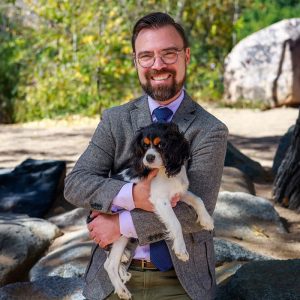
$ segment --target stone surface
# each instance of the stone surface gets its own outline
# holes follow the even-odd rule
[[[78,278],[64,278],[56,276],[51,277],[45,277],[33,282],[21,282],[10,284],[0,288],[0,300],[82,300],[86,298],[82,294],[83,283],[82,279]]]
[[[214,238],[214,245],[217,265],[223,264],[224,262],[241,261],[249,261],[266,260],[273,259],[270,257],[264,256],[248,250],[241,246],[236,243],[222,239],[218,238]]]
[[[34,281],[46,276],[58,276],[66,278],[75,277],[81,277],[84,275],[86,267],[89,261],[91,253],[92,241],[82,242],[75,240],[79,237],[75,237],[73,242],[61,247],[57,248],[56,250],[52,251],[38,261],[35,265],[30,271],[29,275],[30,281]]]
[[[45,251],[53,240],[60,235],[59,229],[53,224],[41,219],[35,218],[30,218],[26,215],[10,214],[4,213],[6,214],[0,214],[0,258],[1,256],[0,265],[0,286],[25,278],[29,269],[40,257]]]
[[[273,206],[268,200],[245,193],[239,192],[234,193],[230,192],[220,192],[214,214],[214,218],[216,234],[219,237],[231,237],[239,240],[256,241],[254,240],[267,241],[272,236],[274,230],[280,233],[284,233],[285,231],[279,216]]]
[[[227,148],[224,165],[228,167],[233,167],[238,169],[244,173],[252,180],[259,182],[269,180],[268,175],[261,165],[261,164],[253,160],[245,155],[236,148],[232,143],[228,142],[227,144]]]
[[[64,229],[68,227],[77,226],[85,226],[86,224],[86,220],[89,213],[88,209],[81,208],[77,208],[68,212],[57,215],[50,218],[47,220],[56,225],[61,229]]]
[[[300,259],[295,259],[293,260],[278,260],[254,262],[247,263],[241,267],[229,281],[226,285],[222,286],[219,290],[217,299],[220,300],[286,300],[300,300]]]
[[[255,195],[255,188],[253,183],[248,176],[238,169],[237,168],[229,167],[224,167],[222,177],[220,191],[239,192],[243,192]]]
[[[250,101],[263,103],[266,106],[272,107],[287,104],[293,104],[300,103],[300,18],[296,18],[281,21],[252,34],[241,41],[234,47],[225,60],[225,67],[224,80],[225,90],[224,97],[227,101],[234,102],[245,99]]]

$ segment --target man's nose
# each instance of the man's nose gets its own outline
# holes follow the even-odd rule
[[[160,56],[156,56],[158,57],[155,57],[155,59],[154,63],[152,67],[154,69],[161,69],[165,67],[166,65],[163,61]]]

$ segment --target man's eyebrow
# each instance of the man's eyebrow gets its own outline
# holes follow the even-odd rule
[[[175,46],[173,46],[171,47],[165,48],[159,51],[161,52],[171,50],[175,50],[182,49]],[[142,51],[138,53],[138,55],[145,54],[152,54],[155,52],[153,51]]]

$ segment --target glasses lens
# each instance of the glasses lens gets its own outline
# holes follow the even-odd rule
[[[161,55],[161,57],[164,63],[168,64],[172,64],[176,62],[178,57],[178,55],[177,51],[166,51],[168,52],[163,52]]]
[[[148,54],[144,54],[140,56],[139,55],[138,60],[139,64],[143,67],[151,67],[154,63],[155,58],[154,55]]]

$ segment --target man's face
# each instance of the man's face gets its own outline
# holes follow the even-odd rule
[[[139,80],[144,91],[154,99],[165,104],[168,104],[177,98],[184,84],[186,73],[186,67],[190,60],[190,48],[183,49],[184,45],[183,41],[180,35],[173,26],[168,25],[157,29],[143,29],[138,35],[135,42],[135,64],[137,69]],[[177,49],[178,50],[184,49],[182,51],[178,51],[178,57],[177,61],[171,64],[167,64],[159,57],[169,50],[173,51]],[[143,67],[138,63],[138,58],[145,56],[149,56],[154,55],[155,61],[153,65],[149,67]]]

